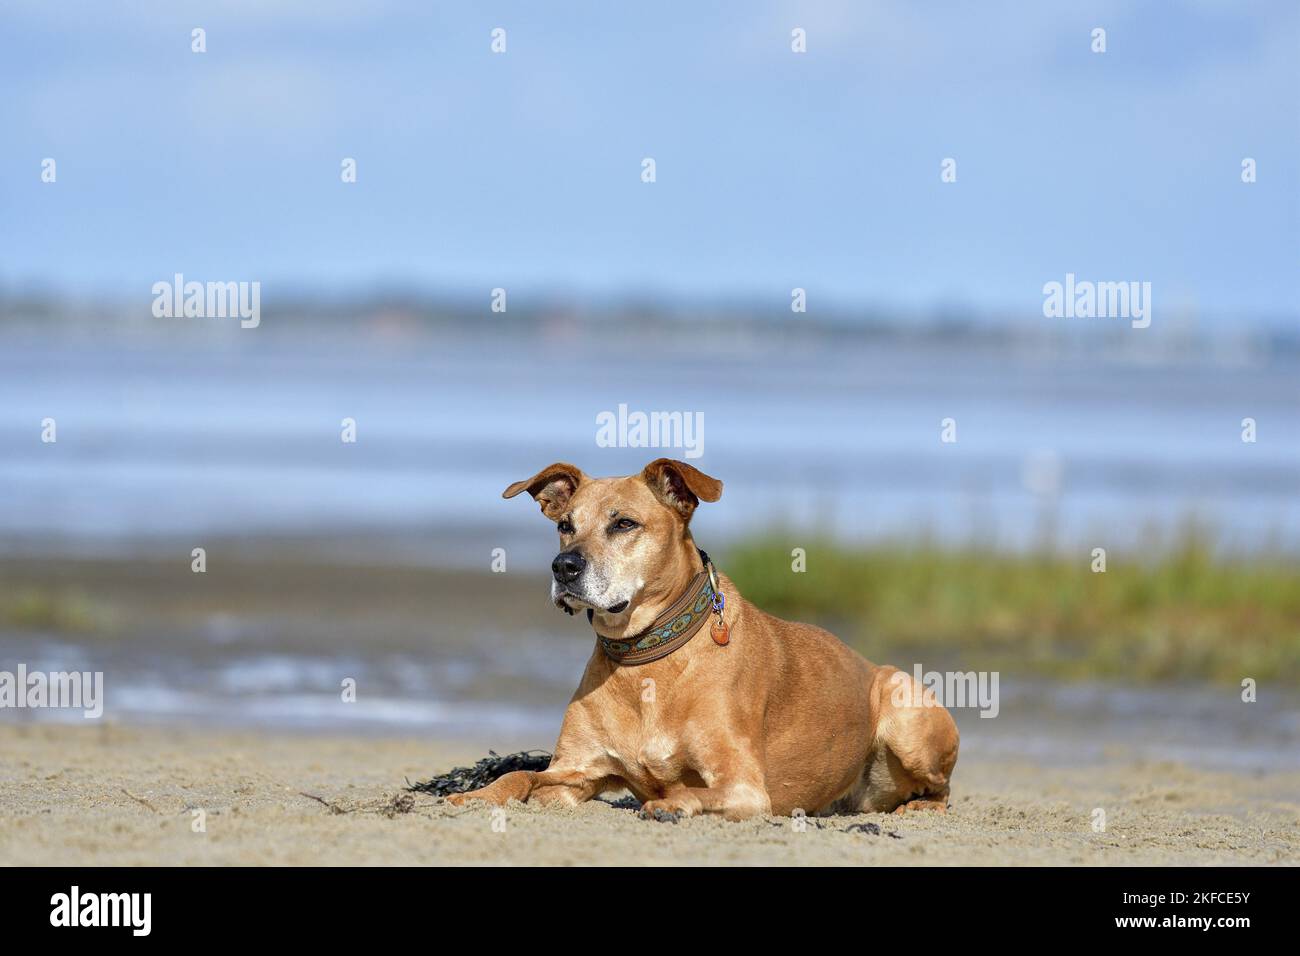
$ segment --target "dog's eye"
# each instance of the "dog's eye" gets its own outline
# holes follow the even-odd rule
[[[632,529],[638,527],[638,523],[629,518],[621,518],[615,522],[611,527],[611,531],[627,531]]]
[[[566,519],[559,522],[557,526],[559,533],[563,535],[568,535],[574,533],[574,525],[568,520]]]

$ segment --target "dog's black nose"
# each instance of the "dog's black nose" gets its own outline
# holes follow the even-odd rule
[[[553,560],[552,567],[554,578],[562,584],[570,583],[580,576],[586,566],[585,560],[578,552],[562,552]]]

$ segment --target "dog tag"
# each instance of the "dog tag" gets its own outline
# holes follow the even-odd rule
[[[718,618],[711,623],[711,636],[714,642],[720,646],[726,646],[729,642],[729,627],[722,619]]]

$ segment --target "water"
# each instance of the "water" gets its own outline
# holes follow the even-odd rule
[[[39,547],[74,541],[84,548],[132,537],[429,529],[409,559],[438,564],[481,563],[484,554],[461,547],[466,534],[527,549],[536,541],[530,507],[498,497],[503,486],[554,460],[571,460],[593,474],[630,473],[661,453],[684,458],[682,451],[596,447],[596,415],[618,408],[703,413],[703,455],[693,463],[727,482],[722,504],[702,508],[696,520],[704,541],[785,526],[800,534],[819,529],[850,539],[930,536],[1022,547],[1050,527],[1062,542],[1121,546],[1173,530],[1190,515],[1212,524],[1225,545],[1240,549],[1300,546],[1300,423],[1296,363],[1109,360],[855,344],[785,349],[670,348],[568,341],[516,342],[507,338],[401,346],[312,347],[246,336],[212,345],[53,345],[0,339],[0,542]],[[357,443],[340,442],[340,421],[357,419]],[[1244,417],[1257,419],[1258,443],[1240,441]],[[40,422],[57,420],[58,442],[42,444]],[[940,422],[955,419],[957,442],[940,442]]]
[[[92,647],[40,635],[7,635],[0,670],[15,671],[20,660],[32,671],[88,670],[104,672],[105,720],[170,725],[181,722],[207,727],[262,728],[344,734],[421,735],[467,739],[496,748],[551,746],[592,644],[572,628],[566,634],[536,634],[519,641],[488,632],[474,649],[431,648],[427,655],[385,653],[287,654],[275,651],[209,655],[190,647],[159,655],[156,648]],[[1066,684],[1002,674],[996,718],[981,718],[976,708],[953,710],[960,726],[964,759],[1022,760],[1048,767],[1100,765],[1117,759],[1179,762],[1194,766],[1239,772],[1300,770],[1300,700],[1293,690],[1266,688],[1256,703],[1244,703],[1233,686],[1187,685],[1135,688],[1104,681]],[[50,721],[89,725],[78,710],[0,710],[0,722]],[[356,701],[343,702],[342,680],[356,681]]]
[[[20,661],[30,672],[102,672],[105,720],[173,725],[177,721],[209,727],[262,727],[323,733],[390,734],[416,733],[481,740],[555,737],[565,706],[590,651],[590,641],[548,635],[545,644],[531,637],[511,639],[489,633],[479,645],[468,648],[429,647],[427,654],[397,652],[357,635],[349,646],[326,648],[314,653],[201,646],[179,634],[167,642],[135,638],[112,642],[78,642],[65,636],[9,632],[0,643],[0,671],[16,673]],[[0,709],[0,721],[49,721],[90,725],[79,709]],[[345,680],[353,691],[344,697]]]
[[[820,531],[853,540],[919,536],[1022,547],[1050,528],[1063,546],[1121,547],[1172,533],[1190,515],[1212,524],[1226,548],[1300,547],[1300,421],[1294,361],[1149,360],[923,348],[904,344],[705,345],[555,338],[523,342],[492,334],[469,340],[307,346],[282,338],[236,334],[217,343],[64,343],[0,337],[0,551],[122,555],[150,541],[183,542],[182,555],[214,536],[322,535],[335,558],[486,569],[492,547],[506,546],[514,568],[545,566],[554,539],[529,500],[501,501],[503,487],[554,460],[571,460],[593,474],[631,473],[668,450],[597,447],[596,415],[618,407],[704,414],[703,454],[694,464],[727,482],[721,503],[702,506],[693,523],[701,544],[781,528],[796,537]],[[36,632],[0,633],[0,668],[104,670],[112,719],[384,733],[436,733],[549,746],[590,647],[589,634],[551,622],[539,585],[537,635],[483,633],[470,644],[431,645],[419,654],[364,634],[336,635],[314,652],[279,647],[265,633],[240,634],[236,607],[196,631],[139,634],[98,642]],[[1099,683],[1058,685],[1002,675],[1002,715],[994,721],[959,713],[967,751],[1089,763],[1115,752],[1243,769],[1300,765],[1300,703],[1266,694],[1258,705],[1242,705],[1231,688],[1134,689]],[[61,712],[8,712],[2,720],[77,719]],[[1241,419],[1258,421],[1259,442],[1240,441]],[[344,417],[357,420],[357,443],[339,441]],[[340,700],[343,678],[359,682],[356,704]],[[57,443],[39,441],[44,418],[57,420]],[[939,441],[944,418],[956,419],[957,443]]]

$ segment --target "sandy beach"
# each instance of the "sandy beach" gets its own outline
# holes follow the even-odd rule
[[[634,812],[595,802],[567,811],[511,805],[495,830],[491,811],[481,806],[457,809],[426,795],[406,793],[404,783],[482,756],[483,750],[467,743],[445,744],[413,738],[350,738],[244,732],[9,724],[0,728],[0,863],[14,865],[400,865],[406,864],[603,865],[737,864],[844,865],[1271,865],[1300,863],[1300,774],[1223,774],[1170,763],[1135,762],[1057,771],[1008,760],[977,760],[962,766],[948,815],[868,815],[810,820],[800,833],[786,817],[736,823],[700,817],[673,825],[641,821]],[[1098,806],[1106,811],[1106,832],[1094,832],[1091,815]]]
[[[486,807],[455,808],[404,787],[496,752],[549,747],[590,645],[590,634],[544,605],[536,574],[491,575],[305,561],[284,544],[243,554],[220,546],[216,571],[194,576],[186,563],[130,555],[107,560],[8,559],[0,562],[12,616],[0,664],[106,672],[107,707],[100,721],[34,719],[27,712],[9,712],[0,723],[0,863],[14,865],[788,864],[811,865],[1280,865],[1300,863],[1300,763],[1296,758],[1296,699],[1271,684],[1259,704],[1244,705],[1235,687],[1211,684],[1150,686],[1046,681],[1023,669],[1003,674],[998,719],[984,720],[970,707],[956,714],[964,739],[947,816],[858,816],[810,820],[801,832],[787,818],[728,823],[712,817],[660,825],[599,801],[566,811],[513,805],[501,823]],[[340,679],[359,680],[359,702],[340,703]],[[1105,831],[1092,829],[1097,809],[1105,811]],[[882,660],[919,660],[892,649]]]

